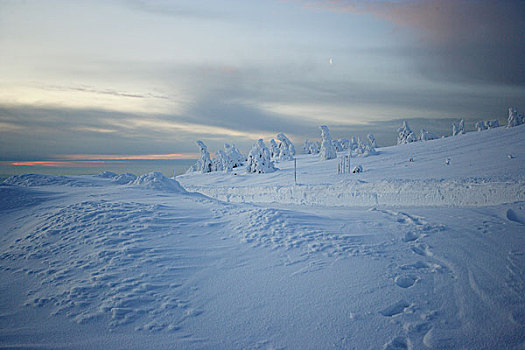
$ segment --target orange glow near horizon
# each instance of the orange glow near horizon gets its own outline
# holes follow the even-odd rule
[[[95,160],[165,160],[188,159],[195,159],[199,157],[199,153],[176,153],[174,154],[157,154],[135,155],[109,155],[83,154],[61,155],[57,155],[52,158],[62,160],[74,161]]]
[[[106,161],[4,161],[0,163],[6,165],[23,166],[32,166],[53,167],[85,167],[103,164]]]
[[[18,166],[31,166],[54,167],[86,167],[99,165],[101,164],[129,160],[170,160],[187,159],[189,160],[198,158],[198,154],[194,153],[188,153],[184,154],[160,154],[138,155],[94,155],[82,154],[60,155],[54,156],[55,160],[23,161],[0,161],[0,164]]]

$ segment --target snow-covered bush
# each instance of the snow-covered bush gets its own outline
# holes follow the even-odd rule
[[[218,150],[215,155],[215,157],[212,161],[212,171],[223,171],[228,172],[232,170],[231,160],[223,150]]]
[[[409,127],[407,122],[403,120],[403,126],[397,130],[398,132],[397,144],[405,144],[417,141],[417,137],[416,136]]]
[[[363,172],[363,169],[361,165],[357,165],[352,168],[352,173],[359,173]]]
[[[332,140],[330,136],[327,126],[322,125],[324,126],[320,126],[322,142],[321,141],[321,146],[319,154],[320,154],[320,158],[323,160],[327,160],[336,158],[336,151],[333,145],[332,144]]]
[[[508,111],[509,111],[508,122],[507,126],[508,128],[517,126],[523,124],[525,121],[525,115],[518,113],[517,109],[515,108],[509,108]]]
[[[271,158],[270,152],[264,144],[263,140],[259,139],[255,145],[254,145],[249,153],[246,166],[246,171],[249,173],[268,173],[277,170],[274,166],[274,164]]]
[[[212,171],[212,163],[210,157],[210,155],[207,149],[207,146],[202,141],[198,140],[196,142],[200,149],[200,157],[194,165],[188,169],[187,173],[198,172],[204,173],[208,173]]]
[[[230,161],[231,168],[241,167],[246,161],[246,157],[240,152],[234,144],[230,146],[229,144],[225,143],[224,146],[224,150]]]
[[[438,138],[437,136],[430,132],[424,129],[421,129],[420,132],[419,140],[424,141],[433,140]]]
[[[374,135],[370,133],[370,134],[367,135],[368,140],[371,146],[375,148],[377,147],[377,143]]]
[[[292,160],[294,159],[295,153],[295,148],[292,142],[287,138],[285,134],[281,132],[276,136],[277,138],[280,142],[278,146],[279,153],[276,159],[280,160],[278,161]]]

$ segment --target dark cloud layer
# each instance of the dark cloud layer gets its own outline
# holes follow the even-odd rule
[[[305,1],[308,5],[342,12],[369,13],[392,22],[401,30],[411,31],[417,39],[413,47],[405,51],[406,56],[411,58],[421,73],[431,79],[465,81],[471,83],[490,83],[506,85],[525,85],[525,61],[523,53],[525,49],[525,2],[521,0],[507,0],[503,1],[487,0],[419,0],[362,2],[351,0]]]

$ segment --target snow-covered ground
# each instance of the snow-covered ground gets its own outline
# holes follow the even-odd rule
[[[298,185],[293,184],[293,162],[278,162],[279,171],[270,174],[216,173],[177,177],[186,190],[159,174],[146,175],[126,185],[112,177],[31,175],[11,177],[0,188],[0,348],[155,349],[192,348],[378,349],[466,348],[470,349],[523,348],[525,344],[525,205],[524,190],[525,128],[521,126],[509,129],[501,128],[450,138],[379,149],[380,155],[350,160],[363,166],[364,173],[337,175],[337,160],[320,161],[314,156],[298,156]]]

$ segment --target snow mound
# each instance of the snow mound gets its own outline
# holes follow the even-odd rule
[[[132,183],[133,185],[156,190],[173,192],[184,193],[186,192],[179,182],[173,179],[169,179],[159,172],[154,171],[140,176]]]
[[[129,184],[133,182],[137,179],[137,176],[131,173],[124,173],[120,175],[118,175],[112,179],[112,183],[113,182],[117,184]]]
[[[114,178],[118,176],[120,176],[119,175],[113,172],[109,171],[104,171],[96,175],[96,177],[107,178]]]
[[[69,176],[59,175],[30,174],[23,174],[19,175],[12,176],[3,181],[4,184],[20,186],[26,187],[41,186],[60,186],[64,185],[76,187],[90,187],[97,186],[94,182],[84,181]]]

